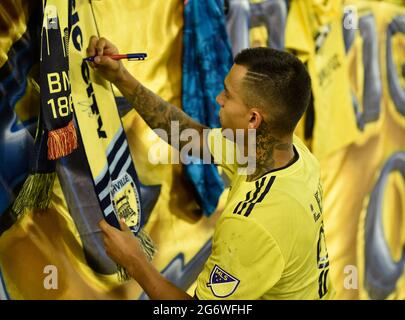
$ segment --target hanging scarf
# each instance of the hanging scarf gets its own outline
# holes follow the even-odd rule
[[[75,130],[72,120],[72,103],[69,76],[68,51],[69,27],[68,18],[69,2],[62,0],[43,0],[42,11],[43,20],[41,34],[40,73],[39,89],[41,94],[40,105],[40,110],[31,167],[31,171],[13,205],[12,209],[18,217],[28,209],[46,210],[49,206],[53,184],[55,177],[55,160],[71,153],[77,146],[77,139]]]
[[[106,81],[95,74],[83,59],[86,55],[86,48],[92,35],[98,35],[90,1],[78,0],[72,2],[72,34],[69,48],[70,68],[72,83],[73,99],[77,124],[87,159],[100,207],[107,222],[119,229],[118,219],[123,218],[134,234],[138,237],[147,256],[151,259],[155,250],[150,238],[141,229],[145,222],[145,218],[142,212],[140,204],[140,190],[139,181],[137,176],[112,90],[111,85]],[[119,267],[119,275],[122,280],[128,279],[128,275],[124,269]]]

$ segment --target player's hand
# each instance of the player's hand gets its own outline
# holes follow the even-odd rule
[[[103,234],[104,245],[107,255],[118,264],[127,269],[131,275],[131,270],[137,269],[137,265],[139,261],[147,260],[146,256],[138,240],[123,220],[119,220],[121,231],[110,225],[103,219],[98,223]]]
[[[89,62],[89,65],[99,73],[102,77],[111,82],[114,83],[118,82],[123,77],[125,69],[121,61],[114,60],[108,57],[108,55],[117,54],[119,53],[118,49],[108,40],[103,37],[99,38],[95,36],[91,36],[87,50],[86,49],[87,56],[95,56],[94,62]]]

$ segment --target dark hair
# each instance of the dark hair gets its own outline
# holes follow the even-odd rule
[[[248,71],[243,79],[242,88],[242,97],[246,105],[250,107],[256,106],[262,107],[269,116],[268,123],[270,128],[274,134],[282,135],[289,134],[293,132],[299,120],[304,113],[309,103],[311,94],[311,80],[306,68],[300,60],[293,55],[289,53],[269,48],[262,47],[243,49],[233,60],[237,64],[246,67]]]

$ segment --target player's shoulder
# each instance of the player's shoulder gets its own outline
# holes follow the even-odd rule
[[[232,216],[239,216],[244,218],[248,218],[252,217],[256,218],[262,215],[268,216],[269,213],[278,212],[282,212],[293,209],[296,211],[301,205],[299,199],[303,197],[298,193],[306,187],[302,180],[296,178],[297,174],[295,171],[290,174],[280,174],[280,172],[274,173],[271,172],[263,176],[252,182],[244,182],[239,185],[239,201],[234,204],[230,211]]]
[[[282,224],[288,220],[293,220],[295,216],[305,215],[305,209],[297,195],[286,190],[284,183],[277,185],[277,176],[266,175],[256,181],[254,189],[249,189],[244,200],[242,199],[223,217],[229,219],[236,219],[241,228],[246,228],[247,225],[256,224],[261,225],[265,230],[270,230],[269,226],[274,225]]]
[[[235,214],[230,215],[226,215],[220,222],[214,235],[214,241],[219,241],[223,243],[231,242],[249,251],[253,248],[257,248],[257,246],[265,246],[269,248],[278,247],[276,251],[281,252],[279,245],[276,240],[276,236],[268,226],[264,220],[256,217],[248,217]]]
[[[252,219],[255,219],[259,221],[266,221],[270,224],[279,220],[284,221],[291,220],[295,219],[296,216],[304,214],[306,210],[299,198],[298,195],[285,189],[283,186],[275,186],[271,192],[267,200],[260,204],[256,206],[255,211],[250,215]]]
[[[319,163],[315,156],[312,153],[305,144],[298,136],[294,135],[293,140],[293,144],[296,148],[300,155],[301,156],[305,158],[303,159],[309,161],[312,163],[318,167],[319,167]]]
[[[253,224],[257,224],[273,237],[277,238],[285,233],[283,232],[299,233],[302,226],[312,223],[311,216],[308,210],[303,203],[303,201],[298,194],[285,189],[284,185],[277,186],[274,181],[272,188],[269,188],[269,191],[262,202],[250,203],[249,206],[242,206],[231,215],[239,218],[241,227],[243,228],[243,223],[245,224],[245,228]],[[267,178],[270,180],[271,176]]]
[[[239,214],[236,212],[232,213],[227,213],[223,215],[220,219],[217,224],[217,228],[222,239],[225,234],[229,234],[232,238],[236,235],[242,234],[245,239],[251,239],[252,241],[259,238],[259,234],[266,238],[269,236],[269,231],[265,224],[263,220],[257,217],[252,217],[248,215]]]

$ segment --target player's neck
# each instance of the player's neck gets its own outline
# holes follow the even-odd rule
[[[247,181],[252,181],[257,179],[266,173],[270,171],[285,167],[294,161],[295,155],[292,143],[293,139],[292,135],[282,136],[284,137],[278,137],[269,133],[271,131],[264,125],[256,131],[256,168],[255,172],[247,177]]]

